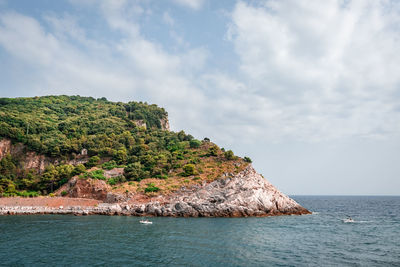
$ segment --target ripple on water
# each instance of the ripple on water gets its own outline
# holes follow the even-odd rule
[[[295,197],[303,206],[316,211],[312,215],[300,216],[285,216],[261,218],[151,218],[152,225],[139,224],[140,217],[123,217],[91,216],[81,217],[62,215],[0,216],[0,249],[1,265],[126,265],[147,266],[151,265],[190,266],[294,266],[400,265],[400,197],[320,197]],[[343,223],[342,219],[351,216],[356,223]]]

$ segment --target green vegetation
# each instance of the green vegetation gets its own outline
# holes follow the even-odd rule
[[[164,188],[178,188],[182,176],[198,175],[198,179],[214,179],[224,171],[236,171],[240,168],[234,166],[234,160],[244,163],[242,159],[236,158],[231,150],[224,152],[207,137],[201,142],[183,131],[173,132],[162,129],[162,122],[167,120],[167,111],[157,106],[139,102],[110,102],[104,98],[98,99],[76,96],[47,96],[30,98],[0,98],[0,139],[9,138],[14,144],[21,143],[29,150],[44,155],[49,159],[44,170],[24,168],[24,155],[6,155],[0,161],[0,195],[5,196],[23,194],[29,196],[41,194],[46,195],[55,191],[72,177],[76,175],[84,179],[97,179],[106,180],[109,185],[114,185],[128,181],[129,185],[134,186],[143,179],[156,178],[170,184]],[[106,179],[103,170],[111,170],[118,167],[124,167],[123,176]],[[165,189],[149,185],[144,192],[157,192]],[[74,162],[87,162],[84,164],[70,165]],[[175,185],[171,179],[176,179]],[[91,171],[85,170],[94,167]]]
[[[156,187],[154,183],[148,183],[150,184],[146,184],[148,185],[145,189],[145,193],[157,192],[161,189],[157,187]]]
[[[123,176],[116,176],[118,177],[111,178],[107,180],[107,183],[111,185],[116,185],[118,183],[122,183],[127,181],[125,177]]]
[[[190,176],[195,174],[196,173],[195,168],[196,167],[192,164],[187,164],[183,167],[184,175],[185,176]]]
[[[244,161],[248,163],[252,163],[252,161],[249,157],[245,156],[244,159]]]
[[[90,172],[85,173],[79,176],[80,178],[85,179],[90,178],[100,180],[106,180],[106,177],[104,175],[104,171],[100,169],[96,170],[94,170]]]
[[[234,154],[232,150],[227,150],[229,151],[224,152],[224,155],[227,160],[231,160],[234,159]]]

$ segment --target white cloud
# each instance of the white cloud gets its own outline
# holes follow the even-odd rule
[[[291,137],[309,140],[337,138],[345,136],[379,136],[394,133],[398,134],[400,118],[398,110],[399,102],[398,97],[392,97],[395,92],[399,93],[400,83],[400,55],[397,51],[400,46],[399,21],[399,4],[388,1],[268,1],[257,6],[241,2],[237,4],[232,14],[232,21],[228,33],[229,39],[234,43],[236,51],[240,58],[240,70],[246,76],[243,82],[249,86],[248,93],[265,101],[266,105],[260,106],[256,113],[266,117],[264,125],[258,125],[276,137]]]
[[[14,13],[1,13],[0,18],[0,45],[10,54],[35,71],[36,80],[28,86],[32,94],[73,94],[105,96],[113,100],[144,100],[164,106],[169,112],[172,124],[176,130],[184,128],[199,137],[208,135],[219,143],[233,143],[235,139],[250,142],[256,140],[283,141],[293,139],[311,141],[355,136],[380,137],[399,133],[400,128],[399,77],[400,55],[396,52],[399,45],[399,18],[398,5],[384,2],[346,2],[326,1],[322,2],[270,1],[256,5],[238,2],[232,13],[231,22],[227,35],[234,45],[238,58],[238,73],[228,73],[208,65],[208,58],[215,56],[206,47],[193,47],[179,35],[180,40],[175,41],[182,47],[177,53],[167,52],[161,43],[145,38],[139,23],[141,18],[150,12],[140,1],[104,1],[99,5],[88,0],[84,6],[101,15],[108,26],[107,31],[116,32],[121,37],[104,40],[97,39],[90,34],[90,29],[81,27],[79,18],[66,14],[58,16],[47,13],[42,23],[32,17]],[[164,12],[164,20],[168,20],[169,14]]]
[[[175,3],[192,9],[197,10],[201,9],[204,3],[204,0],[173,0]]]
[[[166,52],[161,45],[150,41],[141,36],[140,28],[132,18],[132,14],[138,14],[138,9],[129,5],[115,5],[113,1],[111,5],[104,1],[101,10],[110,28],[123,33],[123,38],[104,43],[88,38],[84,29],[80,28],[75,18],[70,16],[58,18],[46,15],[45,20],[50,28],[43,26],[34,18],[16,13],[5,13],[0,16],[0,45],[7,51],[37,73],[37,83],[29,85],[29,95],[58,94],[72,94],[91,95],[97,97],[104,96],[114,100],[141,100],[150,101],[165,107],[174,118],[172,125],[178,125],[178,129],[183,126],[178,122],[184,122],[188,116],[193,116],[194,109],[190,110],[192,106],[200,107],[204,100],[202,95],[189,79],[193,70],[201,68],[208,54],[201,48],[188,49],[179,54],[171,54]]]
[[[163,21],[170,26],[174,26],[175,22],[175,21],[171,16],[169,13],[170,12],[165,11],[163,14]]]

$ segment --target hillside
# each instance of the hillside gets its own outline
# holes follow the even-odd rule
[[[182,131],[178,132],[169,131],[168,113],[158,106],[139,102],[110,102],[104,98],[96,99],[91,97],[69,96],[45,96],[30,98],[0,98],[0,195],[5,196],[33,196],[54,194],[69,196],[70,192],[57,190],[62,186],[66,187],[71,177],[89,183],[102,183],[103,188],[116,194],[140,194],[153,196],[175,192],[183,186],[188,187],[212,181],[227,173],[235,174],[245,169],[251,160],[247,158],[243,159],[235,156],[232,151],[225,151],[207,139],[200,141]]]

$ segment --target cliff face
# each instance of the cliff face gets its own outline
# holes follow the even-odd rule
[[[290,214],[307,214],[311,213],[292,199],[282,193],[255,171],[250,164],[246,169],[236,175],[226,176],[207,184],[194,188],[180,191],[167,199],[155,199],[148,203],[128,205],[126,205],[133,215],[173,216],[206,217],[231,217],[254,216],[268,216]]]
[[[292,199],[282,193],[255,171],[250,164],[246,169],[236,175],[226,174],[218,180],[189,188],[184,188],[170,195],[166,196],[161,195],[153,198],[147,196],[143,194],[131,194],[121,195],[110,192],[110,187],[103,181],[90,180],[92,179],[84,180],[74,178],[63,188],[58,191],[58,195],[63,190],[67,192],[70,197],[88,198],[100,200],[106,203],[114,203],[112,204],[104,204],[101,209],[98,208],[87,212],[97,214],[119,214],[141,216],[161,216],[184,217],[235,217],[258,216],[291,215],[309,214],[310,212]]]
[[[73,159],[64,161],[62,161],[59,159],[47,157],[44,155],[37,154],[36,152],[30,151],[21,143],[13,144],[11,140],[6,138],[0,139],[0,160],[8,154],[11,154],[14,158],[18,159],[23,169],[34,169],[41,174],[50,163],[56,165],[62,163],[73,165],[82,164],[88,161],[88,155],[79,155]]]
[[[168,117],[166,117],[160,120],[162,130],[165,130],[170,131],[170,127]]]
[[[39,155],[31,151],[27,151],[24,145],[20,143],[16,144],[12,144],[11,140],[7,139],[2,139],[0,142],[0,160],[9,153],[14,157],[21,159],[21,163],[25,169],[35,169],[39,172],[43,172],[46,166],[53,161],[48,158],[43,155]]]

